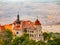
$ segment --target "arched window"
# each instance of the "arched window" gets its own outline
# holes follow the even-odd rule
[[[19,32],[16,32],[16,34],[19,34]]]

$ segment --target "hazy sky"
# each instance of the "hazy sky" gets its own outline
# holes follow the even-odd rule
[[[17,16],[19,10],[20,18],[22,20],[30,20],[35,21],[38,15],[38,18],[43,25],[46,24],[60,24],[60,0],[0,0],[0,24],[6,24],[11,23],[16,20],[16,16]]]
[[[57,4],[60,0],[3,0],[3,2],[55,2],[53,3],[57,2]]]

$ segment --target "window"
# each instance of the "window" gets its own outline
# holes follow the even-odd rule
[[[34,31],[31,32],[34,33]]]
[[[15,32],[18,34],[19,34],[19,32]]]
[[[36,33],[35,36],[36,38]]]
[[[34,31],[30,31],[30,33],[34,33]]]
[[[27,32],[27,30],[28,29],[24,28],[24,32]]]
[[[29,33],[29,30],[28,31]]]
[[[42,34],[39,34],[39,38],[41,35]]]
[[[39,37],[43,36],[41,35],[43,34],[39,34]]]
[[[30,37],[34,37],[34,35],[30,34]]]

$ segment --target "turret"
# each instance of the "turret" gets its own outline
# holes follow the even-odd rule
[[[40,21],[37,19],[36,18],[35,25],[41,25]]]
[[[37,36],[36,41],[43,40],[43,38],[42,30],[41,23],[40,22],[37,18],[35,22],[36,30],[35,28],[36,34],[36,38]]]
[[[41,30],[42,29],[40,21],[37,19],[36,18],[35,25],[37,30]]]

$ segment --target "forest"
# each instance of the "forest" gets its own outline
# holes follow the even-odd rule
[[[0,45],[60,45],[60,33],[56,33],[50,32],[51,33],[44,32],[43,34],[44,40],[43,41],[41,40],[37,42],[35,40],[29,39],[29,35],[25,33],[21,36],[19,37],[15,37],[15,39],[11,31],[7,29],[8,30],[5,30],[1,32],[0,33]]]

